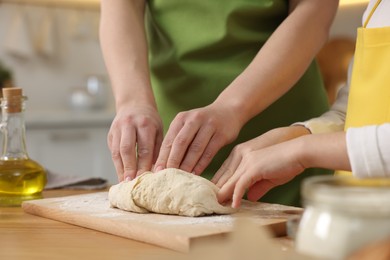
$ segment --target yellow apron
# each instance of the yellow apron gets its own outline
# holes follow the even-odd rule
[[[345,130],[351,127],[359,127],[367,125],[373,125],[382,124],[390,121],[390,63],[390,27],[374,28],[366,28],[371,17],[382,0],[378,0],[375,6],[373,7],[362,28],[358,28],[357,38],[349,96],[348,101],[348,106],[346,115]],[[336,174],[347,175],[351,175],[351,172],[343,171],[336,171]]]

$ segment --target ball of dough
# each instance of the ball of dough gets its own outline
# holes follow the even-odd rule
[[[125,210],[140,213],[155,212],[153,213],[169,214],[187,216],[200,216],[214,214],[229,214],[237,211],[230,207],[226,207],[219,204],[217,198],[218,187],[211,182],[204,178],[175,168],[169,168],[155,173],[151,172],[146,172],[131,181],[124,181],[111,187],[109,191],[109,200],[112,207],[116,207]]]

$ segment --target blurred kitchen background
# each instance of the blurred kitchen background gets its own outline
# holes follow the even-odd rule
[[[107,133],[114,115],[114,104],[108,77],[100,49],[98,34],[99,16],[99,0],[0,0],[0,65],[12,73],[13,85],[23,88],[28,100],[26,114],[27,146],[30,157],[37,161],[56,174],[74,176],[97,177],[106,179],[111,183],[116,183],[117,179],[106,142]],[[356,29],[361,23],[361,17],[367,1],[351,1],[345,0],[340,2],[340,7],[332,28],[329,42],[319,54],[319,60],[331,103],[338,89],[346,79],[345,71],[353,52]]]

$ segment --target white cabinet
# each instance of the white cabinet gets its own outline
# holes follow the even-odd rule
[[[107,134],[111,123],[111,119],[97,117],[93,120],[80,120],[83,118],[71,118],[62,117],[62,119],[42,121],[31,120],[26,122],[26,142],[28,153],[31,159],[35,160],[54,173],[62,175],[93,177],[98,177],[106,179],[111,183],[116,183],[117,181],[115,170],[107,144]]]

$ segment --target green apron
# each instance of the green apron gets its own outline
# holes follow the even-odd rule
[[[150,0],[148,4],[146,19],[146,25],[150,54],[150,63],[152,84],[164,125],[166,131],[170,123],[178,112],[209,105],[248,65],[268,38],[288,15],[288,0],[281,0]],[[317,66],[314,61],[298,83],[289,92],[258,116],[249,121],[242,129],[239,136],[235,142],[223,148],[216,156],[202,175],[207,178],[211,178],[229,154],[234,145],[247,141],[271,129],[311,118],[319,115],[328,109],[327,98]],[[302,178],[315,174],[325,174],[325,170],[311,169],[285,185],[275,188],[263,197],[261,201],[291,205],[299,205],[300,197],[299,191]]]

